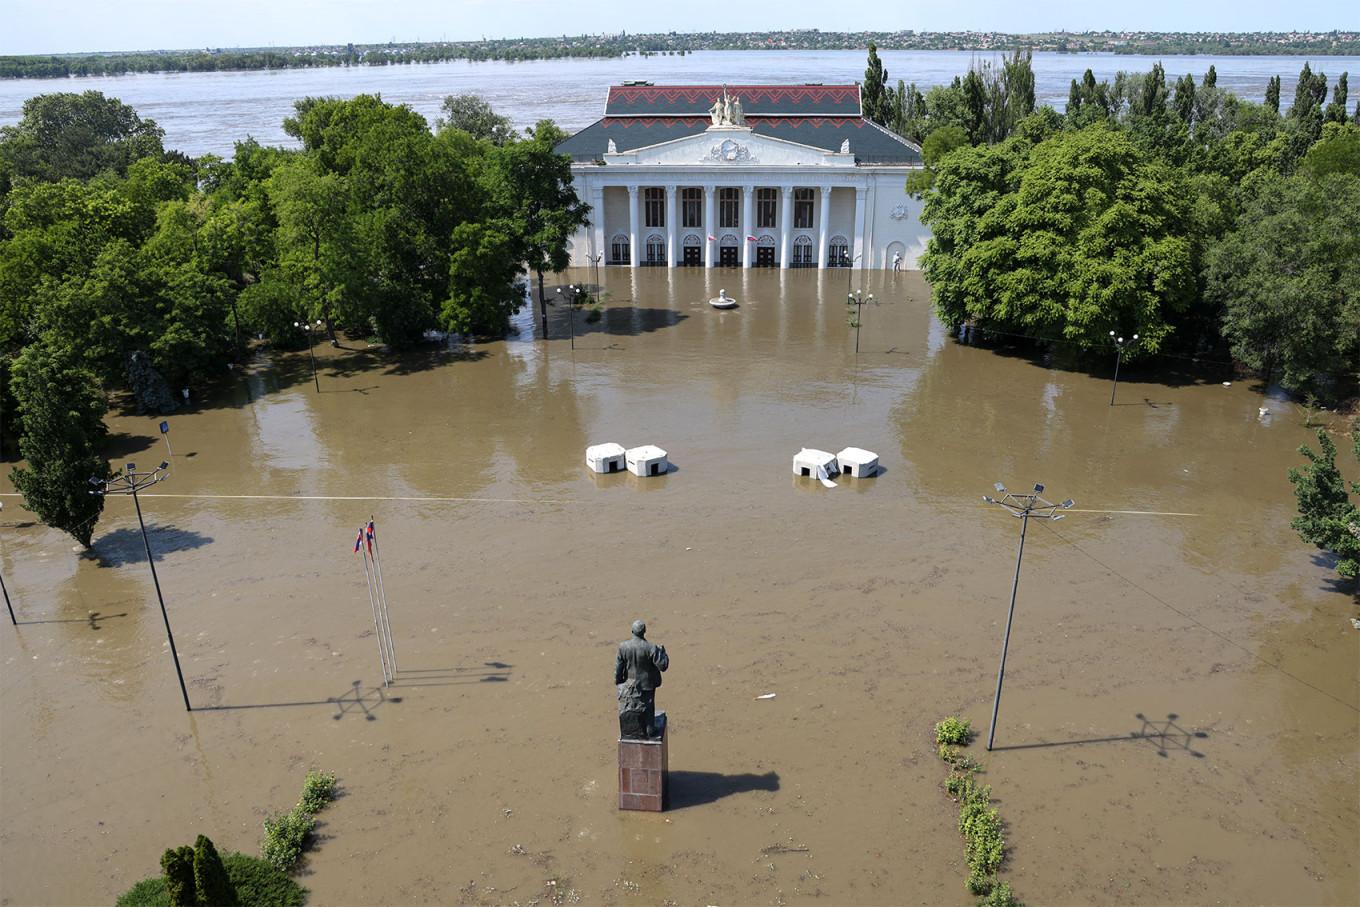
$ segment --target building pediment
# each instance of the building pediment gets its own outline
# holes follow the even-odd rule
[[[854,167],[856,158],[846,142],[835,152],[755,133],[749,127],[733,126],[712,126],[701,133],[622,152],[607,152],[602,156],[606,165],[695,166],[791,166]]]

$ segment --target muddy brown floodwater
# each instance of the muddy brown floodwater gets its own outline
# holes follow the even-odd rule
[[[1293,535],[1287,470],[1308,433],[1297,410],[1217,371],[1126,373],[1112,408],[1108,375],[948,339],[918,274],[871,276],[858,358],[843,299],[859,275],[607,269],[608,312],[594,325],[577,316],[574,355],[565,310],[554,309],[546,345],[525,312],[512,339],[395,359],[318,346],[321,393],[314,393],[305,354],[261,355],[245,380],[171,421],[171,478],[142,499],[195,711],[183,711],[130,500],[110,498],[89,557],[5,498],[2,571],[24,624],[1,629],[0,892],[4,904],[103,904],[157,868],[161,850],[207,832],[221,847],[256,853],[263,816],[292,806],[309,766],[338,772],[345,794],[327,810],[301,879],[317,905],[563,903],[661,905],[968,903],[962,845],[930,736],[934,721],[957,712],[986,729],[1017,541],[1017,521],[980,501],[997,480],[1079,502],[1063,523],[1030,526],[995,753],[981,755],[1008,832],[1008,879],[1031,904],[1357,903],[1357,641],[1351,600],[1325,561]],[[614,647],[639,615],[672,656],[658,705],[671,715],[672,810],[660,815],[616,812]],[[377,518],[400,677],[384,692],[354,533],[370,513]],[[800,446],[878,451],[884,474],[829,490],[789,470]],[[582,465],[585,446],[606,441],[668,448],[677,468],[664,478],[594,477]],[[162,459],[155,418],[112,416],[114,462]],[[741,303],[726,313],[705,304],[722,286]]]

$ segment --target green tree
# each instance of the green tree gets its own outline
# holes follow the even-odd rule
[[[546,271],[560,271],[568,265],[567,241],[579,228],[588,224],[589,208],[579,200],[571,184],[570,158],[553,150],[567,136],[550,122],[545,120],[535,125],[528,140],[518,141],[495,151],[491,158],[488,176],[492,208],[501,216],[503,223],[513,225],[516,257],[536,273],[540,298],[544,293],[544,275]]]
[[[960,126],[942,126],[932,132],[921,145],[924,168],[909,175],[906,182],[906,191],[914,197],[921,198],[934,182],[936,168],[948,153],[958,148],[968,146],[968,135]]]
[[[193,861],[194,853],[192,848],[185,846],[175,849],[167,849],[162,856],[161,863],[165,884],[165,889],[172,907],[198,907],[198,902]]]
[[[12,365],[13,392],[23,417],[24,433],[19,446],[28,468],[15,467],[9,477],[23,496],[25,507],[35,513],[45,524],[70,534],[85,547],[89,547],[96,522],[103,510],[103,496],[91,494],[90,477],[107,477],[108,467],[98,452],[107,431],[102,419],[107,407],[94,375],[81,367],[71,351],[34,343],[25,348]]]
[[[1101,126],[1061,133],[1031,147],[1019,137],[989,149],[958,149],[942,159],[933,188],[927,193],[923,218],[934,231],[922,263],[941,318],[952,326],[973,318],[985,326],[1042,337],[1059,338],[1091,346],[1105,343],[1110,330],[1141,335],[1140,351],[1157,352],[1195,296],[1191,211],[1187,189],[1172,169],[1146,159],[1127,137]]]
[[[1265,105],[1278,115],[1280,108],[1281,84],[1280,76],[1276,75],[1270,77],[1265,94]]]
[[[1329,123],[1325,125],[1322,138],[1309,149],[1300,164],[1300,171],[1315,180],[1333,174],[1347,174],[1360,178],[1360,126],[1347,123]]]
[[[1324,112],[1324,118],[1326,122],[1331,123],[1344,124],[1347,120],[1346,108],[1348,96],[1348,72],[1343,72],[1339,77],[1333,89],[1333,99]]]
[[[450,261],[449,295],[442,305],[440,322],[448,330],[466,334],[499,335],[508,328],[510,319],[522,306],[523,298],[513,285],[519,273],[512,228],[496,223],[466,223],[455,228],[451,240],[453,251]]]
[[[436,130],[456,129],[467,133],[478,139],[489,141],[496,146],[505,145],[516,138],[509,118],[496,113],[488,102],[474,93],[445,96],[441,108],[441,115],[436,121]]]
[[[161,141],[164,132],[152,121],[141,119],[132,107],[95,90],[82,93],[59,93],[33,96],[23,103],[21,120],[16,125],[0,128],[0,172],[8,172],[14,179],[25,178],[53,182],[66,178],[87,179],[105,171],[123,175],[134,161],[148,156],[158,158],[164,153]],[[8,187],[0,183],[0,192]]]
[[[1300,515],[1290,523],[1303,540],[1337,556],[1337,573],[1353,580],[1360,577],[1360,508],[1350,501],[1345,482],[1336,465],[1336,447],[1326,431],[1318,429],[1319,452],[1315,452],[1305,444],[1298,451],[1310,462],[1302,469],[1289,469],[1289,480],[1293,484]],[[1360,432],[1356,432],[1353,440],[1356,459],[1360,463]],[[1360,496],[1360,482],[1350,482],[1351,491]]]
[[[863,115],[868,119],[880,125],[886,125],[888,112],[887,85],[888,74],[879,57],[875,43],[870,42],[868,48],[868,60],[861,89],[861,102]]]
[[[1223,311],[1222,331],[1238,361],[1259,372],[1277,376],[1285,387],[1329,399],[1344,394],[1346,377],[1360,374],[1360,235],[1353,226],[1360,221],[1360,178],[1337,173],[1316,180],[1302,174],[1287,179],[1279,177],[1256,183],[1235,228],[1208,249],[1205,298]]]
[[[201,834],[197,836],[193,851],[193,874],[197,895],[197,907],[235,907],[238,903],[237,893],[228,876],[222,860],[211,840]]]

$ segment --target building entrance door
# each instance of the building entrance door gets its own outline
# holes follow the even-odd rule
[[[776,263],[775,258],[775,251],[774,247],[760,246],[756,250],[756,258],[755,265],[759,267],[774,267]]]
[[[696,245],[688,245],[683,247],[683,257],[682,261],[685,266],[697,266],[702,265],[703,257],[701,247]]]
[[[720,254],[719,265],[727,267],[735,267],[739,266],[739,251],[737,247],[731,246],[725,246],[720,248]]]

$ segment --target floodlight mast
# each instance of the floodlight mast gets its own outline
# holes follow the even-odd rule
[[[1040,497],[1046,486],[1036,482],[1031,493],[1017,493],[1008,491],[1002,483],[995,483],[995,490],[1002,496],[998,499],[988,495],[983,496],[984,503],[997,505],[1021,520],[1021,530],[1007,620],[986,746],[987,751],[992,751],[1009,641],[1013,622],[1028,519],[1032,517],[1037,519],[1058,520],[1064,518],[1057,510],[1071,508],[1075,502],[1070,498],[1057,505]]]
[[[1117,336],[1115,331],[1110,331],[1109,334],[1111,341],[1116,346],[1117,355],[1110,402],[1110,406],[1115,405],[1115,396],[1117,389],[1117,383],[1120,365],[1122,358],[1122,353],[1125,347],[1135,344],[1139,339],[1139,335],[1135,333],[1131,337],[1127,343],[1123,336]]]
[[[90,493],[103,495],[114,494],[130,494],[133,498],[146,553],[163,619],[186,711],[192,711],[175,643],[161,589],[137,492],[166,479],[169,463],[163,461],[151,472],[137,472],[135,463],[127,462],[125,469],[106,479],[94,475],[89,481],[93,487]]]

